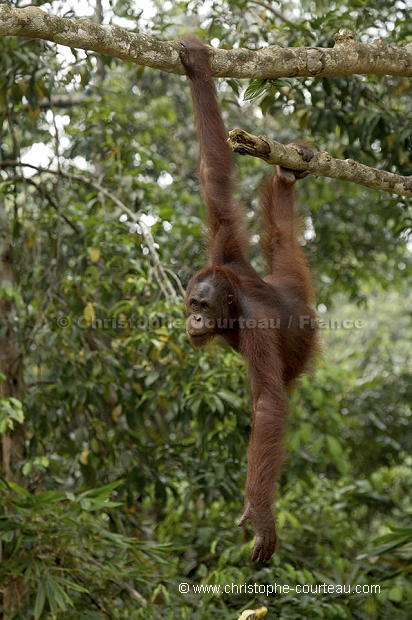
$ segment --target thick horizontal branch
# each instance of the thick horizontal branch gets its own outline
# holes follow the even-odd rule
[[[271,46],[255,51],[245,49],[225,50],[210,48],[213,75],[219,77],[251,78],[255,79],[289,77],[320,76],[326,77],[361,74],[412,76],[412,43],[398,48],[377,39],[371,44],[357,43],[349,30],[342,30],[335,37],[335,46],[331,48],[305,47],[297,48],[285,48],[278,46]],[[75,48],[93,51],[172,73],[185,74],[179,57],[180,41],[161,42],[147,35],[132,33],[113,25],[99,25],[88,19],[71,20],[46,13],[34,6],[18,9],[0,4],[0,36],[12,35],[21,37],[42,39]]]
[[[277,164],[287,168],[298,170],[307,170],[315,176],[321,176],[339,179],[365,186],[369,188],[380,190],[395,194],[412,197],[412,177],[405,177],[367,166],[350,159],[344,160],[334,158],[327,152],[316,152],[310,162],[305,162],[295,150],[268,138],[264,135],[256,136],[239,129],[229,131],[229,142],[233,151],[243,155],[248,154],[262,159],[271,164]]]

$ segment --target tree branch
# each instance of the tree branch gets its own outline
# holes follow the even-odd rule
[[[46,108],[63,108],[68,107],[68,108],[82,105],[91,98],[89,96],[82,93],[71,93],[69,94],[55,94],[48,97],[44,97],[38,101],[38,107],[43,109]]]
[[[48,192],[46,192],[44,187],[29,177],[25,177],[21,175],[16,175],[7,177],[4,182],[21,183],[33,186],[36,190],[51,206],[68,225],[73,229],[76,234],[80,236],[81,232],[77,226],[64,214],[59,212],[59,206]]]
[[[92,187],[114,203],[120,210],[127,214],[130,218],[138,227],[145,242],[151,256],[154,267],[154,274],[161,290],[167,300],[174,302],[178,299],[178,295],[166,273],[156,249],[154,240],[150,230],[141,218],[127,207],[117,196],[95,181],[88,177],[76,174],[60,169],[56,170],[43,168],[32,164],[15,161],[6,161],[0,162],[0,168],[4,168],[20,166],[29,168],[41,173],[59,176],[71,180],[86,184]]]
[[[285,48],[278,46],[271,46],[255,51],[246,49],[226,50],[210,48],[213,75],[217,77],[268,79],[287,77],[322,76],[327,77],[360,74],[392,75],[412,77],[412,43],[399,47],[389,45],[379,39],[370,44],[355,42],[353,33],[342,29],[335,37],[335,46],[331,48],[306,47],[296,48]],[[0,4],[0,36],[17,36],[42,39],[75,48],[89,50],[165,71],[170,73],[185,74],[179,55],[180,41],[159,41],[149,35],[132,33],[114,25],[99,25],[88,19],[71,20],[46,13],[34,6],[18,9]]]
[[[282,12],[272,7],[270,3],[263,0],[252,0],[252,3],[260,6],[267,11],[269,11],[274,15],[279,18],[282,22],[286,23],[289,21],[288,20]]]
[[[221,50],[210,48],[213,76],[245,78],[267,78],[315,76],[333,76],[361,74],[412,76],[412,43],[401,47],[390,46],[378,39],[369,45],[356,42],[353,33],[342,29],[335,37],[335,48],[283,48],[279,46],[271,46],[255,51],[245,49],[235,50]],[[33,6],[17,9],[0,4],[0,36],[14,35],[42,39],[69,46],[97,52],[168,72],[180,74],[185,74],[179,55],[180,41],[161,42],[147,35],[131,33],[117,26],[102,26],[88,19],[71,20],[48,14]],[[307,169],[315,175],[337,178],[400,195],[412,196],[412,179],[404,177],[375,169],[349,160],[336,160],[326,153],[319,153],[306,165],[294,151],[264,137],[257,137],[235,129],[229,136],[234,151],[254,155],[267,161],[298,169]]]
[[[344,160],[334,158],[327,152],[316,152],[310,162],[305,162],[294,149],[270,139],[263,135],[257,136],[248,133],[240,129],[236,129],[229,132],[229,143],[233,151],[243,155],[251,155],[262,159],[270,164],[277,164],[287,168],[299,170],[308,170],[314,175],[335,178],[395,194],[412,197],[412,177],[405,177],[367,166],[350,159]]]

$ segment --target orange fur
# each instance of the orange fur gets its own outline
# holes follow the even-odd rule
[[[200,152],[199,173],[207,210],[210,235],[208,248],[210,265],[194,275],[188,285],[186,300],[188,337],[195,346],[201,346],[214,336],[222,337],[248,360],[253,402],[253,420],[248,452],[248,467],[245,510],[239,524],[252,519],[256,535],[252,560],[267,561],[274,552],[277,540],[275,522],[271,507],[274,498],[275,488],[284,460],[283,437],[287,421],[286,389],[308,366],[317,349],[317,336],[313,312],[308,304],[313,297],[311,279],[304,254],[296,239],[296,229],[300,219],[295,215],[294,196],[294,182],[307,174],[278,167],[262,188],[263,223],[262,248],[270,274],[263,280],[251,266],[247,256],[247,233],[241,228],[242,210],[233,202],[234,167],[212,77],[208,47],[194,37],[186,37],[182,42],[181,60],[191,81],[191,91]],[[294,143],[294,147],[307,162],[312,155],[307,145]]]

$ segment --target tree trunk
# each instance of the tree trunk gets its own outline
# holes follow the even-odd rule
[[[13,286],[13,275],[12,244],[9,225],[7,216],[2,206],[0,206],[0,372],[3,376],[0,381],[0,398],[8,398],[13,397],[22,401],[23,393],[22,354],[18,339],[15,304],[8,291],[4,288]],[[1,436],[0,451],[1,476],[7,482],[20,480],[19,470],[25,454],[24,426],[14,421],[14,429],[7,432]],[[1,593],[3,617],[7,617],[8,611],[18,607],[24,595],[24,587],[21,579],[15,579],[4,586]],[[0,559],[1,563],[7,563],[7,557],[0,546]]]

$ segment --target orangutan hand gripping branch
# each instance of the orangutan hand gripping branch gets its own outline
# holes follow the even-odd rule
[[[313,297],[311,279],[304,254],[296,239],[297,218],[294,206],[294,182],[308,173],[278,167],[262,188],[261,199],[263,214],[261,246],[269,274],[263,280],[252,267],[247,256],[248,236],[241,227],[242,211],[233,199],[234,167],[211,73],[208,48],[200,41],[192,37],[182,39],[181,60],[191,81],[191,91],[200,152],[199,173],[207,209],[210,234],[208,246],[209,265],[194,275],[188,285],[185,303],[188,316],[186,329],[190,342],[198,348],[217,335],[243,355],[248,362],[253,402],[253,420],[248,452],[248,465],[245,508],[238,525],[253,521],[256,538],[251,560],[268,561],[274,551],[277,539],[275,521],[271,507],[274,498],[275,486],[284,460],[283,437],[287,419],[286,391],[291,382],[307,368],[317,349],[317,338],[313,310],[307,305]],[[306,162],[312,158],[312,151],[303,143],[292,144]]]

